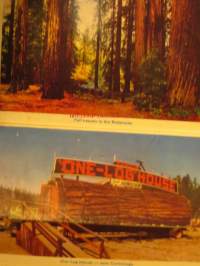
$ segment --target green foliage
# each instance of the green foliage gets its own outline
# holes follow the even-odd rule
[[[141,64],[139,70],[139,74],[138,87],[137,92],[134,97],[134,103],[140,111],[141,110],[150,111],[154,109],[154,108],[158,108],[161,107],[162,102],[163,102],[166,90],[167,81],[166,80],[166,72],[165,65],[161,61],[156,51],[152,51],[152,52],[148,54]]]
[[[163,109],[161,108],[155,108],[152,110],[152,114],[157,117],[160,117],[163,112]]]
[[[195,110],[196,115],[199,116],[200,116],[200,108],[198,106]]]
[[[81,82],[79,83],[83,82],[87,82],[90,78],[91,73],[92,69],[91,71],[91,66],[86,64],[80,64],[82,65],[77,65],[72,74],[72,79]]]
[[[176,178],[179,184],[179,190],[181,194],[185,196],[190,200],[192,209],[193,216],[195,216],[199,213],[200,209],[200,184],[198,183],[196,178],[192,179],[188,174],[182,177],[179,176]]]
[[[183,109],[183,107],[172,107],[169,111],[170,116],[178,117],[183,118],[187,118],[191,113],[191,111],[186,109]]]
[[[78,63],[76,65],[73,70],[71,77],[74,80],[82,82],[87,82],[92,78],[93,70],[93,63],[95,59],[95,52],[93,48],[93,41],[91,37],[91,32],[87,28],[77,39],[76,43],[77,51],[77,55],[76,53]]]

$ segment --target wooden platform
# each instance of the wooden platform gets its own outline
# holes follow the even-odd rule
[[[20,229],[17,234],[17,243],[32,255],[43,256],[59,256],[83,258],[93,258],[85,252],[77,245],[76,245],[69,239],[65,237],[56,229],[47,223],[34,222],[34,223],[27,222],[22,224]],[[34,224],[35,228],[32,228]]]

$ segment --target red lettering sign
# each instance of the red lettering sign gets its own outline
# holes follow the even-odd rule
[[[142,171],[138,169],[125,166],[127,164],[125,163],[120,164],[118,163],[114,165],[97,163],[89,161],[83,161],[68,159],[57,159],[55,167],[55,173],[66,174],[77,175],[81,175],[101,177],[106,177],[110,179],[116,179],[132,181],[139,182],[145,185],[150,186],[156,187],[170,192],[177,192],[177,182],[166,177],[160,176],[155,174]]]
[[[87,162],[86,165],[86,175],[91,176],[96,176],[95,170],[96,164],[92,162]]]

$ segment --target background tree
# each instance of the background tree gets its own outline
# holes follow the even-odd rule
[[[112,4],[111,19],[111,40],[110,63],[110,69],[109,74],[110,72],[109,83],[109,89],[111,97],[113,97],[113,84],[114,68],[114,51],[115,35],[115,19],[116,13],[115,15],[116,9],[116,0],[112,0]]]
[[[147,6],[147,31],[146,29],[147,37],[147,44],[146,42],[147,48],[147,53],[151,52],[152,50],[156,50],[161,58],[164,58],[165,48],[165,15],[164,13],[165,9],[164,0],[149,0]]]
[[[180,176],[179,175],[177,179],[179,184],[179,193],[185,196],[190,200],[192,209],[193,216],[199,215],[200,207],[200,184],[198,183],[196,178],[193,178],[193,180],[189,174],[186,175],[182,177]]]
[[[101,48],[101,66],[102,72],[101,74],[102,76],[104,92],[107,88],[108,92],[108,97],[113,97],[113,93],[114,65],[115,54],[116,34],[116,0],[103,0],[102,3],[102,21]]]
[[[133,71],[135,76],[134,80],[135,84],[136,89],[137,87],[137,82],[138,76],[137,72],[140,64],[141,64],[142,60],[146,54],[146,0],[136,0],[135,3],[135,42],[134,61],[134,69]]]
[[[52,99],[62,99],[64,96],[64,91],[66,84],[66,76],[67,62],[66,58],[67,44],[67,18],[66,14],[68,13],[68,0],[48,0],[47,5],[47,13],[46,34],[45,39],[46,43],[45,46],[43,67],[44,73],[44,77],[42,87],[43,94],[42,97]]]
[[[165,53],[165,35],[166,26],[165,28],[166,14],[166,6],[165,8],[166,2],[163,0],[148,0],[146,1],[142,1],[136,2],[136,6],[135,37],[135,53],[134,76],[134,103],[139,110],[153,111],[162,108],[166,91],[166,70],[164,57]]]
[[[116,34],[116,40],[115,55],[114,72],[114,84],[113,82],[114,90],[117,93],[121,92],[120,91],[120,75],[121,57],[121,34],[122,16],[122,0],[118,0],[117,11],[117,17]]]
[[[134,0],[130,0],[128,1],[127,12],[127,35],[126,46],[126,50],[125,69],[125,80],[124,93],[124,97],[130,94],[130,83],[132,75],[131,65],[132,59],[133,42],[132,38],[133,34],[133,28],[134,10]]]
[[[142,62],[149,53],[157,52],[160,58],[160,59],[164,59],[165,49],[165,14],[166,16],[165,9],[165,4],[166,6],[165,0],[136,0],[136,7],[135,11],[136,15],[135,22],[135,53],[134,64],[135,82],[136,94],[139,89],[141,92],[142,88],[138,88],[138,79],[139,79],[138,74],[139,67]]]
[[[1,67],[2,58],[2,41],[3,31],[2,33],[3,25],[3,6],[4,2],[2,1],[1,0],[0,7],[0,65]],[[1,68],[0,69],[0,81],[1,79]]]
[[[97,11],[98,15],[97,30],[97,35],[96,48],[96,52],[95,67],[95,71],[94,88],[95,90],[98,89],[99,85],[99,70],[100,52],[101,36],[101,32],[102,20],[101,16],[102,8],[102,4],[101,0],[98,0]]]
[[[72,74],[77,64],[77,53],[76,40],[78,37],[77,23],[78,19],[78,8],[77,1],[75,0],[69,0],[67,4],[68,4],[66,18],[67,16],[67,52],[66,50],[67,55],[66,59],[67,61],[67,65],[66,76],[67,88],[66,88],[69,92],[72,85]]]
[[[11,82],[9,90],[10,91],[15,93],[19,90],[24,90],[28,88],[27,66],[27,50],[28,22],[28,1],[26,0],[17,0],[16,6],[15,17],[15,22],[13,38],[13,46],[12,61],[12,65]]]
[[[82,85],[89,87],[93,89],[94,87],[94,73],[93,69],[95,58],[94,45],[91,32],[88,28],[85,31],[78,36],[78,40],[76,48],[77,48],[76,57],[76,61],[77,61],[74,69],[73,70],[71,77],[73,79],[77,89],[78,89],[79,92]]]
[[[7,14],[4,18],[2,32],[3,37],[2,42],[2,52],[1,56],[2,56],[1,75],[1,81],[6,83],[10,83],[11,79],[12,58],[13,54],[13,34],[14,28],[15,0],[11,0],[10,10],[10,14]]]
[[[42,67],[42,63],[44,39],[45,36],[43,26],[44,16],[45,14],[44,9],[43,0],[29,0],[28,24],[28,28],[32,30],[28,30],[28,41],[27,48],[28,52],[27,57],[27,73],[29,81],[34,84],[35,83],[39,84],[41,81]]]
[[[172,20],[170,41],[168,67],[168,101],[170,106],[194,107],[199,101],[199,90],[200,82],[199,84],[200,70],[200,48],[199,50],[200,36],[199,28],[200,22],[200,18],[199,14],[200,10],[200,1],[182,0],[181,2],[178,0],[172,0]]]

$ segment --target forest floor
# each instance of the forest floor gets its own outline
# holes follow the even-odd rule
[[[108,117],[140,118],[163,119],[169,120],[196,121],[200,121],[200,112],[188,112],[177,110],[155,110],[152,112],[138,111],[133,104],[132,100],[130,99],[123,103],[122,103],[120,99],[107,99],[99,96],[95,96],[89,93],[85,94],[73,94],[65,93],[65,98],[61,100],[55,100],[41,99],[41,93],[38,86],[34,85],[30,86],[28,90],[24,92],[19,92],[16,94],[7,93],[8,85],[3,85],[3,83],[0,87],[0,111],[12,111],[31,112],[46,113],[67,114],[88,115]]]

